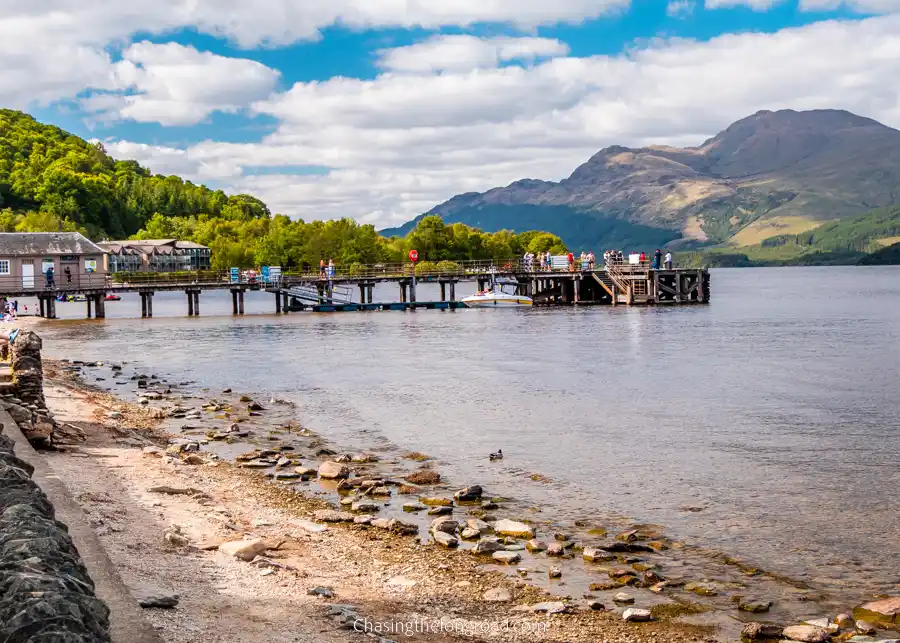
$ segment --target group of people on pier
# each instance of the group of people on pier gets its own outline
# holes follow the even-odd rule
[[[640,266],[648,263],[647,255],[643,252],[633,252],[627,256],[620,250],[609,250],[604,253],[604,262],[607,267],[618,264],[619,265],[627,264]],[[657,248],[650,263],[650,268],[656,270],[662,269],[669,270],[673,269],[673,257],[671,253],[667,251],[664,256],[660,249]]]
[[[649,260],[645,252],[633,252],[626,256],[621,250],[607,250],[603,255],[604,264],[608,268],[614,265],[624,265],[647,266],[654,270],[665,269],[670,271],[673,267],[673,256],[668,250],[665,254],[658,248]],[[593,252],[582,252],[578,258],[571,252],[557,258],[556,269],[565,269],[561,261],[565,257],[565,265],[570,273],[579,269],[584,272],[593,271],[595,267],[595,256]],[[554,270],[554,258],[550,252],[534,253],[526,252],[522,260],[522,266],[526,272],[548,272]]]

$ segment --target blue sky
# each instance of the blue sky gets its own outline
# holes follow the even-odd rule
[[[78,7],[64,0],[47,0],[36,7],[0,0],[0,77],[8,105],[85,137],[102,140],[113,155],[138,159],[156,172],[173,173],[229,190],[256,193],[278,211],[308,219],[349,216],[381,226],[397,224],[458,193],[489,188],[525,177],[559,180],[603,145],[696,144],[738,119],[760,109],[841,107],[900,126],[897,90],[892,89],[900,55],[900,0],[631,0],[431,0],[410,0],[405,6],[383,0],[260,0],[254,4],[229,0],[134,0],[126,13],[114,0],[95,0]]]

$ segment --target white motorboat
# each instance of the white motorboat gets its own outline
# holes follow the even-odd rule
[[[505,292],[501,289],[503,285],[495,282],[491,288],[467,297],[462,300],[468,307],[514,307],[533,306],[533,300],[529,297]]]

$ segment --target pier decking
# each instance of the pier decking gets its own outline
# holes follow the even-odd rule
[[[273,282],[234,280],[230,271],[209,271],[193,273],[155,273],[103,276],[82,276],[78,284],[58,283],[52,289],[36,282],[25,288],[20,279],[0,278],[0,297],[38,297],[40,316],[55,318],[57,295],[82,295],[86,298],[87,316],[105,317],[105,295],[137,291],[141,298],[143,317],[153,317],[153,294],[159,291],[182,291],[186,294],[188,315],[200,315],[200,292],[211,290],[230,290],[234,315],[244,314],[244,295],[247,290],[263,290],[275,295],[275,311],[281,313],[299,311],[328,312],[428,309],[454,309],[466,306],[456,298],[456,285],[461,282],[474,282],[480,291],[498,279],[516,289],[517,293],[531,297],[537,306],[630,305],[678,305],[710,302],[710,280],[708,271],[700,269],[653,269],[647,264],[613,264],[592,269],[540,270],[525,262],[446,261],[435,264],[392,264],[336,266],[332,278],[318,271],[286,273]],[[398,287],[399,301],[373,302],[374,285],[394,282]],[[417,284],[436,283],[440,288],[440,301],[417,301]]]

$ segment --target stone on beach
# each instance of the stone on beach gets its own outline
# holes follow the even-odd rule
[[[441,477],[439,473],[429,469],[421,469],[405,477],[408,482],[418,485],[434,485],[440,483]]]
[[[128,587],[131,593],[137,601],[140,606],[144,608],[155,608],[170,609],[176,607],[179,601],[179,596],[172,591],[163,589],[155,585],[147,583],[141,583],[134,586]]]
[[[495,532],[499,534],[512,536],[522,538],[534,538],[534,532],[533,528],[524,523],[507,519],[503,519],[494,523],[493,527]]]
[[[646,622],[652,620],[652,615],[650,610],[633,608],[629,608],[624,611],[622,617],[627,622]]]
[[[470,527],[465,527],[460,533],[461,538],[468,540],[478,539],[481,535],[479,531]]]
[[[423,511],[429,509],[426,505],[416,502],[411,502],[409,503],[404,503],[402,506],[403,511],[411,513]]]
[[[889,597],[870,602],[858,607],[853,610],[853,617],[858,620],[863,620],[885,626],[900,626],[900,597]]]
[[[742,639],[753,641],[769,639],[781,639],[783,632],[782,626],[752,622],[744,626],[741,632]]]
[[[504,545],[497,540],[493,539],[481,539],[475,546],[472,551],[476,554],[492,554],[496,552],[504,551]]]
[[[565,552],[565,548],[561,543],[557,542],[553,542],[548,545],[546,549],[547,556],[562,556]]]
[[[752,613],[761,613],[769,611],[772,605],[772,601],[765,601],[752,600],[748,601],[739,602],[739,610]]]
[[[483,596],[484,600],[490,602],[507,602],[512,600],[512,596],[510,591],[504,588],[494,588],[485,592]]]
[[[351,513],[325,509],[315,511],[313,515],[316,521],[328,523],[353,522],[355,516]]]
[[[458,539],[451,535],[442,531],[434,531],[432,535],[435,541],[439,544],[445,547],[452,548],[457,547],[459,543]]]
[[[454,498],[458,501],[466,502],[470,502],[478,500],[482,497],[483,491],[479,485],[472,485],[474,486],[467,487],[458,491],[454,494]]]
[[[792,641],[799,641],[803,643],[824,643],[830,640],[830,634],[828,630],[814,625],[802,624],[804,625],[795,625],[784,628],[782,636]]]
[[[547,550],[547,545],[545,542],[535,539],[533,539],[526,542],[525,546],[528,551],[534,553],[541,552]]]
[[[453,501],[448,498],[433,497],[423,496],[419,498],[419,502],[425,505],[430,506],[453,506]]]
[[[466,527],[477,530],[481,534],[488,534],[493,532],[493,528],[489,524],[482,520],[475,518],[471,518],[466,521]]]
[[[635,601],[634,597],[626,593],[618,593],[613,597],[613,601],[618,604],[633,604]]]
[[[219,551],[244,561],[249,562],[253,560],[256,556],[265,552],[267,548],[266,543],[261,539],[246,539],[238,541],[231,541],[224,543],[219,547]]]
[[[501,551],[497,551],[492,554],[493,560],[505,564],[513,564],[518,562],[521,560],[521,556],[517,552]]]
[[[614,559],[609,553],[594,547],[588,547],[583,550],[583,559],[588,562],[597,562],[608,561]]]
[[[318,469],[318,476],[324,479],[336,479],[347,478],[350,474],[349,468],[342,464],[331,461],[326,461],[321,463]]]
[[[455,534],[459,525],[457,521],[451,518],[442,517],[434,520],[431,524],[431,530],[435,532],[443,532],[449,534]]]
[[[428,515],[437,516],[442,516],[452,514],[454,508],[447,506],[434,506],[427,511]]]

